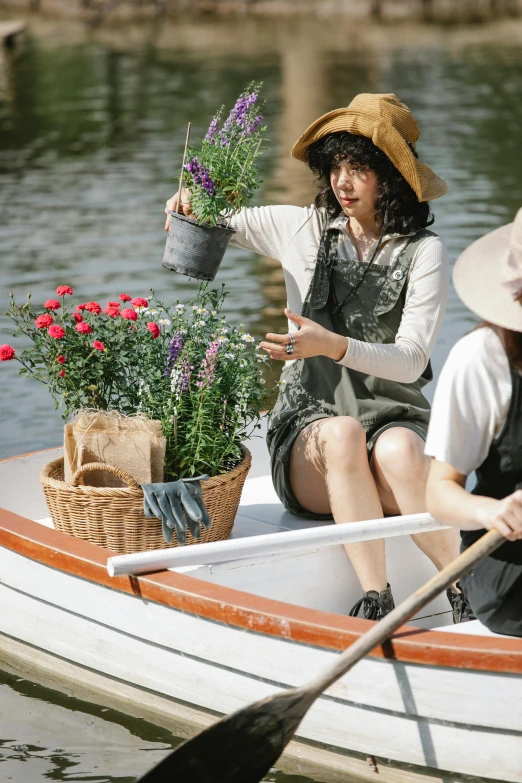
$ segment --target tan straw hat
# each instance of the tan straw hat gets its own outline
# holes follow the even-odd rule
[[[400,101],[394,94],[376,94],[364,93],[356,96],[348,107],[335,110],[324,115],[314,122],[297,141],[292,150],[292,157],[307,163],[308,155],[308,147],[314,142],[328,134],[343,131],[370,138],[376,146],[384,152],[410,185],[420,201],[429,201],[445,195],[447,188],[446,182],[436,175],[431,168],[417,159],[408,143],[413,147],[420,135],[420,130],[416,121],[407,106]]]
[[[453,275],[454,285],[458,295],[467,307],[488,322],[515,331],[522,332],[522,306],[517,299],[522,293],[522,209],[519,209],[514,222],[496,229],[473,243],[461,254],[454,268]]]

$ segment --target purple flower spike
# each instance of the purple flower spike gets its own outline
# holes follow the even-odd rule
[[[218,340],[210,343],[206,351],[205,356],[202,361],[198,374],[198,378],[196,385],[199,389],[212,385],[214,378],[214,370],[217,359],[217,355],[220,344]]]
[[[184,168],[191,174],[195,184],[197,185],[201,185],[210,196],[215,195],[215,188],[214,183],[210,176],[208,171],[199,161],[197,157],[194,157]]]
[[[177,332],[170,342],[169,351],[164,376],[168,377],[172,369],[176,364],[184,344],[184,336],[179,332]]]
[[[211,143],[215,145],[217,136],[219,123],[217,115],[213,119],[205,136],[205,140]]]

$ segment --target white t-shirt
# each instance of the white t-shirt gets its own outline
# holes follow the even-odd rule
[[[467,476],[479,467],[487,457],[492,442],[500,434],[507,417],[512,391],[512,384],[508,360],[499,338],[491,328],[483,327],[472,332],[458,341],[451,351],[440,375],[435,392],[425,450],[427,455],[450,465],[462,474]]]

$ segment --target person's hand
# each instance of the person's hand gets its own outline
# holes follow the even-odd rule
[[[171,198],[166,201],[165,212],[166,216],[165,231],[169,230],[171,218],[169,211],[178,212],[182,211],[187,217],[195,219],[195,215],[192,213],[191,200],[191,190],[183,188],[182,190],[181,207],[181,211],[180,208],[179,191]]]
[[[186,542],[187,522],[191,534],[197,541],[200,537],[202,524],[205,529],[211,528],[211,521],[204,504],[200,481],[208,478],[208,474],[189,479],[182,479],[172,482],[146,484],[142,485],[144,496],[144,514],[149,518],[156,517],[162,521],[162,529],[164,538],[167,543],[171,543],[175,532],[178,543],[183,546]]]
[[[272,333],[266,335],[267,341],[260,342],[260,348],[268,353],[270,358],[282,361],[286,361],[323,355],[327,356],[335,361],[339,361],[346,353],[348,342],[348,338],[330,331],[311,320],[293,313],[287,307],[284,312],[287,318],[297,325],[299,331],[283,335]],[[287,352],[287,345],[293,347],[293,351]]]
[[[506,538],[512,542],[522,539],[522,490],[518,490],[513,493],[502,500],[497,500],[489,499],[485,502],[478,504],[475,510],[475,515],[476,521],[483,527],[489,530],[495,528]]]

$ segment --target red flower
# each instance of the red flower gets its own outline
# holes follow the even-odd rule
[[[59,296],[63,296],[67,294],[71,295],[74,293],[72,288],[69,286],[58,286],[56,290],[56,292]]]
[[[119,295],[119,298],[122,302],[126,302],[131,301],[131,297],[127,294],[123,293]]]
[[[87,305],[85,304],[78,304],[75,309],[78,311],[82,311],[86,309]]]
[[[64,377],[66,375],[66,371],[63,369],[59,372],[59,376],[62,377]]]
[[[56,300],[52,299],[48,299],[44,304],[44,308],[55,310],[60,308],[61,307],[60,303]]]
[[[81,322],[81,323],[76,324],[75,329],[78,332],[82,334],[87,334],[92,332],[92,328],[89,324],[85,322]]]
[[[79,312],[75,312],[74,314],[73,312],[73,317],[76,323],[80,323],[83,321],[83,317]]]
[[[147,328],[152,335],[154,339],[158,337],[160,335],[160,331],[159,327],[156,323],[152,322],[148,322],[147,324]]]
[[[63,355],[59,355],[56,360],[59,364],[63,364],[66,363],[66,357]]]
[[[2,344],[4,345],[0,345],[0,361],[7,361],[11,360],[15,358],[15,351],[12,347],[7,344]]]
[[[135,310],[129,308],[125,308],[121,313],[121,317],[128,320],[135,321],[137,320],[138,316],[138,315]]]
[[[114,307],[108,306],[102,311],[106,314],[111,317],[115,318],[119,316],[120,314],[119,306]]]
[[[107,307],[115,307],[119,308],[121,305],[121,303],[116,301],[110,301],[107,303]]]
[[[57,325],[51,325],[48,330],[49,336],[54,339],[62,339],[65,335],[65,330],[61,326]]]
[[[38,329],[47,328],[53,323],[53,317],[49,314],[42,314],[35,319],[35,324]]]
[[[93,343],[93,348],[100,351],[105,351],[105,346],[102,342],[98,340],[94,340]]]
[[[148,300],[144,298],[139,297],[135,297],[137,298],[132,299],[131,303],[133,307],[148,307]]]
[[[102,309],[100,305],[98,303],[94,302],[91,301],[85,305],[85,309],[89,311],[91,313],[96,315],[100,314]]]

